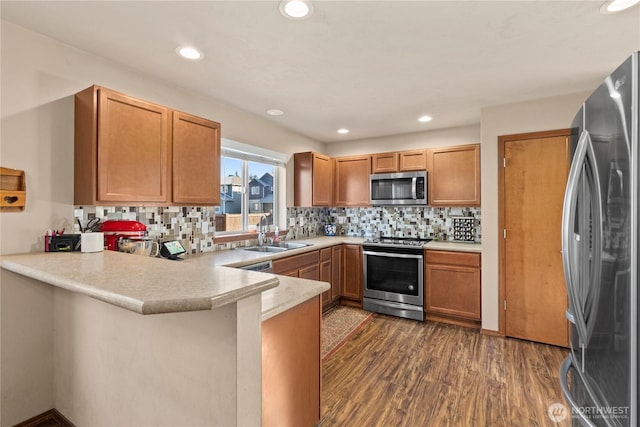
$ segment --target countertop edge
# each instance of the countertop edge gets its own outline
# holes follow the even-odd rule
[[[130,254],[111,253],[107,251],[99,254],[77,254],[72,258],[73,254],[56,254],[32,253],[5,255],[0,256],[0,268],[65,290],[87,296],[136,313],[145,315],[210,310],[232,303],[277,287],[280,281],[277,276],[228,268],[223,266],[200,269],[179,264],[165,264],[168,283],[172,282],[171,275],[176,277],[187,274],[192,283],[202,280],[203,286],[194,286],[192,293],[186,292],[175,294],[159,292],[160,287],[149,285],[142,281],[142,286],[151,286],[148,294],[138,292],[136,288],[109,289],[91,284],[93,277],[113,277],[114,284],[124,279],[120,276],[109,273],[117,270],[120,263],[118,256],[131,257]],[[231,272],[230,280],[238,280],[238,286],[220,286],[207,284],[207,280],[214,276],[219,276],[215,280],[223,282]],[[143,268],[153,268],[153,258],[121,258],[125,260],[146,263]],[[153,283],[163,283],[156,273]],[[64,256],[73,261],[69,264],[63,261]],[[110,283],[109,278],[96,283]],[[86,262],[92,262],[85,267],[89,272],[83,270]],[[76,279],[73,275],[79,275],[83,280]],[[84,256],[91,261],[83,261]],[[123,272],[128,264],[124,263]]]
[[[262,311],[262,321],[270,319],[300,304],[320,295],[331,288],[330,284],[326,282],[282,276],[278,287],[262,294],[263,307],[268,304],[268,309]],[[286,294],[288,298],[280,298],[280,294]],[[277,300],[281,302],[275,303],[269,300]]]
[[[12,261],[0,256],[0,268],[52,285],[73,292],[79,293],[110,304],[115,305],[140,314],[144,314],[143,307],[144,303],[138,300],[96,288],[89,285],[72,280],[66,279],[60,279],[55,276],[38,269],[26,266]]]

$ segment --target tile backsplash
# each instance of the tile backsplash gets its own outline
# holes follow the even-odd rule
[[[473,241],[481,242],[481,208],[443,208],[421,207],[367,207],[365,208],[287,208],[288,230],[290,238],[299,238],[319,236],[323,235],[323,226],[327,223],[337,224],[337,235],[367,237],[380,235],[385,236],[430,238],[445,241],[454,240],[453,225],[453,219],[458,217],[473,218]]]
[[[481,242],[481,216],[479,208],[386,207],[344,208],[301,208],[289,207],[287,211],[286,239],[306,238],[324,235],[324,225],[328,223],[337,224],[337,235],[364,237],[380,235],[386,236],[432,238],[440,240],[453,240],[453,218],[464,217],[473,219],[474,241]],[[256,245],[256,239],[222,244],[214,244],[215,230],[215,211],[213,207],[150,207],[142,206],[120,207],[92,206],[76,206],[74,212],[74,232],[79,233],[77,218],[85,225],[91,218],[136,220],[146,225],[149,237],[155,240],[180,240],[188,254],[229,249],[239,246]]]

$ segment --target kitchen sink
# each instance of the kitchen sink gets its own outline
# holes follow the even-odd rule
[[[298,242],[279,242],[281,243],[271,245],[271,246],[289,249],[296,249],[311,246],[311,244]]]
[[[280,243],[261,246],[255,246],[242,249],[255,252],[277,253],[293,249],[298,249],[312,245],[307,243],[293,242],[280,242]]]
[[[242,248],[247,251],[260,252],[275,253],[287,251],[289,248],[284,247],[272,246],[253,246],[255,247]]]

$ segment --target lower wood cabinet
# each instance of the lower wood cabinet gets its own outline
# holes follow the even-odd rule
[[[319,280],[331,283],[333,275],[332,274],[332,252],[331,248],[324,248],[319,251]],[[322,294],[322,300],[323,310],[332,303],[331,288]]]
[[[426,250],[424,274],[425,286],[425,310],[427,319],[444,321],[461,325],[479,327],[481,319],[481,282],[480,267],[481,255],[477,253]]]
[[[362,245],[357,245],[343,244],[343,270],[342,281],[341,302],[346,305],[351,305],[361,307],[363,295],[363,270]]]
[[[273,261],[273,272],[277,274],[314,280],[319,280],[319,250],[279,259]]]
[[[264,321],[262,327],[262,426],[292,427],[317,425],[320,419],[321,369],[320,346],[321,302],[318,296],[282,313]]]
[[[337,245],[332,247],[332,269],[331,292],[331,298],[333,304],[339,302],[341,295],[342,280],[343,266],[343,245]]]

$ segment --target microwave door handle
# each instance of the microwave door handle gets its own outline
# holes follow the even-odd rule
[[[417,199],[417,177],[413,177],[412,180],[412,199]]]

